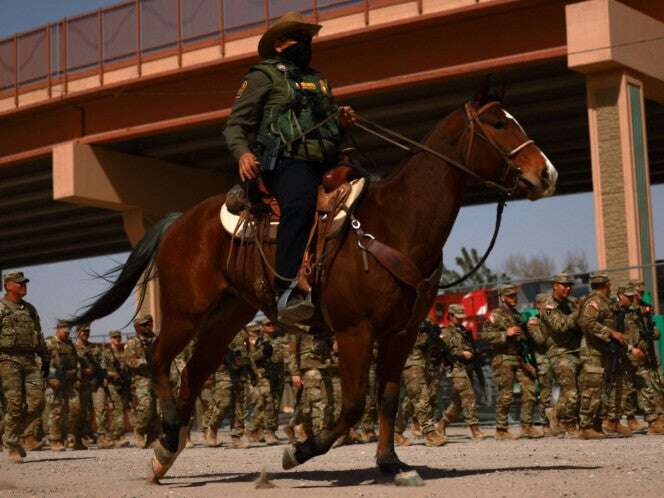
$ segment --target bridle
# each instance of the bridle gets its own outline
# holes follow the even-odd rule
[[[427,146],[355,113],[356,121],[355,126],[376,136],[387,142],[411,153],[425,152],[447,163],[456,169],[499,191],[507,198],[511,197],[518,187],[520,181],[524,181],[530,184],[514,161],[517,156],[528,146],[535,143],[530,138],[510,151],[505,151],[487,132],[479,117],[488,110],[501,104],[497,101],[492,101],[475,110],[469,101],[464,106],[467,125],[465,132],[468,136],[464,164]],[[486,179],[468,167],[471,160],[475,136],[487,142],[500,157],[503,164],[503,169],[501,173],[499,183]]]
[[[469,101],[464,105],[467,127],[468,138],[465,156],[465,164],[470,165],[474,142],[474,138],[477,137],[487,142],[498,154],[502,160],[503,164],[503,170],[500,176],[500,183],[496,183],[488,180],[482,180],[487,184],[495,188],[502,190],[507,194],[511,196],[518,186],[520,180],[526,181],[520,168],[515,164],[514,159],[528,146],[534,144],[533,139],[528,139],[510,151],[505,151],[487,132],[484,125],[480,119],[480,116],[489,109],[501,104],[496,101],[492,101],[475,110]],[[510,186],[506,187],[510,181],[513,182]]]

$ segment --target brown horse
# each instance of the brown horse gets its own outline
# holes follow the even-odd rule
[[[218,368],[232,338],[255,314],[260,305],[253,286],[252,261],[248,261],[241,270],[226,267],[225,262],[233,244],[238,244],[220,227],[219,212],[226,196],[221,195],[205,200],[181,216],[171,215],[154,226],[135,248],[112,287],[85,312],[70,323],[88,322],[109,314],[127,298],[147,268],[156,265],[161,292],[162,327],[154,347],[153,376],[163,416],[163,435],[155,446],[150,477],[155,481],[167,472],[185,443],[184,433],[204,381]],[[466,166],[471,175],[428,153],[415,153],[389,179],[371,184],[354,214],[365,232],[408,257],[423,276],[437,276],[442,249],[458,213],[465,187],[473,175],[535,200],[554,192],[557,175],[555,168],[498,100],[485,93],[436,124],[424,145]],[[368,272],[364,267],[359,235],[349,231],[330,267],[324,288],[318,290],[318,303],[327,309],[327,320],[315,316],[313,326],[332,329],[338,343],[339,365],[343,396],[341,415],[332,428],[284,451],[283,466],[287,469],[327,452],[335,441],[359,420],[363,412],[374,340],[379,344],[377,371],[380,428],[376,459],[379,470],[394,475],[410,468],[396,457],[393,440],[402,367],[416,339],[417,327],[434,298],[436,285],[429,287],[423,297],[368,254]],[[181,387],[177,401],[173,397],[169,380],[169,367],[174,358],[196,336],[198,340],[192,356],[182,374]],[[268,258],[274,258],[274,247],[267,247]]]

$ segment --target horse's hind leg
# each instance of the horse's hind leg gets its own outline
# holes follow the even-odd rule
[[[342,406],[339,418],[331,429],[326,429],[316,436],[307,438],[305,442],[296,444],[283,450],[282,467],[287,470],[305,462],[313,457],[326,453],[340,436],[345,435],[351,427],[357,423],[362,416],[366,399],[368,383],[368,375],[373,349],[373,329],[370,323],[364,322],[354,327],[343,331],[336,334],[339,359],[339,368],[342,390]]]
[[[155,456],[152,461],[150,478],[154,483],[167,472],[185,445],[185,433],[194,408],[195,401],[205,381],[219,366],[230,342],[236,334],[255,314],[255,310],[235,296],[226,293],[216,309],[203,319],[196,334],[197,341],[193,354],[182,373],[175,413],[175,418],[164,422],[165,435],[154,447]],[[168,383],[168,373],[165,379]]]
[[[377,371],[379,411],[379,439],[377,448],[376,459],[379,469],[386,474],[396,475],[411,468],[399,460],[394,449],[394,427],[399,401],[399,393],[401,377],[404,364],[413,346],[416,336],[416,331],[402,331],[396,334],[386,335],[380,339],[379,344]],[[419,481],[418,476],[414,478]]]

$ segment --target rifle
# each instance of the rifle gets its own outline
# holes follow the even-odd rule
[[[609,354],[610,358],[609,368],[605,370],[605,382],[609,388],[613,387],[617,379],[616,378],[618,374],[625,365],[629,364],[629,360],[627,357],[626,347],[623,346],[618,342],[612,338],[608,345],[599,347],[602,351]],[[626,310],[620,307],[616,314],[616,330],[621,333],[625,333],[625,324]]]
[[[467,341],[470,345],[473,356],[470,360],[465,360],[466,363],[471,366],[473,372],[480,387],[481,394],[485,402],[488,400],[486,388],[487,383],[484,374],[483,367],[486,363],[487,358],[487,354],[490,348],[484,344],[475,343],[470,330],[466,329],[464,331]]]
[[[661,382],[661,377],[658,366],[654,345],[654,323],[652,319],[652,314],[647,311],[643,313],[639,307],[638,322],[640,335],[646,343],[646,366],[653,371],[657,377],[659,382]]]
[[[519,325],[523,333],[523,337],[518,340],[517,344],[519,356],[519,360],[525,372],[527,373],[537,381],[537,374],[536,374],[538,367],[535,355],[535,342],[530,333],[527,327],[527,321],[519,322]],[[532,370],[525,365],[529,365],[535,370],[535,374],[531,374]]]

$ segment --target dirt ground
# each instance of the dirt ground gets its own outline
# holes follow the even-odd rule
[[[627,439],[613,438],[601,441],[565,440],[554,438],[497,442],[491,437],[481,442],[472,442],[462,426],[449,429],[449,444],[440,448],[428,448],[418,439],[413,446],[397,449],[401,459],[413,466],[425,481],[425,487],[400,488],[380,475],[374,466],[375,444],[344,446],[288,472],[281,470],[281,456],[284,446],[257,446],[244,450],[205,447],[199,443],[193,448],[185,450],[160,485],[147,485],[145,478],[150,451],[133,448],[56,453],[45,451],[30,453],[22,465],[8,464],[5,454],[0,454],[0,496],[117,497],[161,496],[168,497],[206,496],[315,498],[344,496],[361,497],[455,497],[574,496],[591,497],[664,496],[664,437],[639,435]],[[274,489],[256,489],[254,482],[262,468],[266,470]],[[484,427],[485,432],[493,434],[493,427]]]

